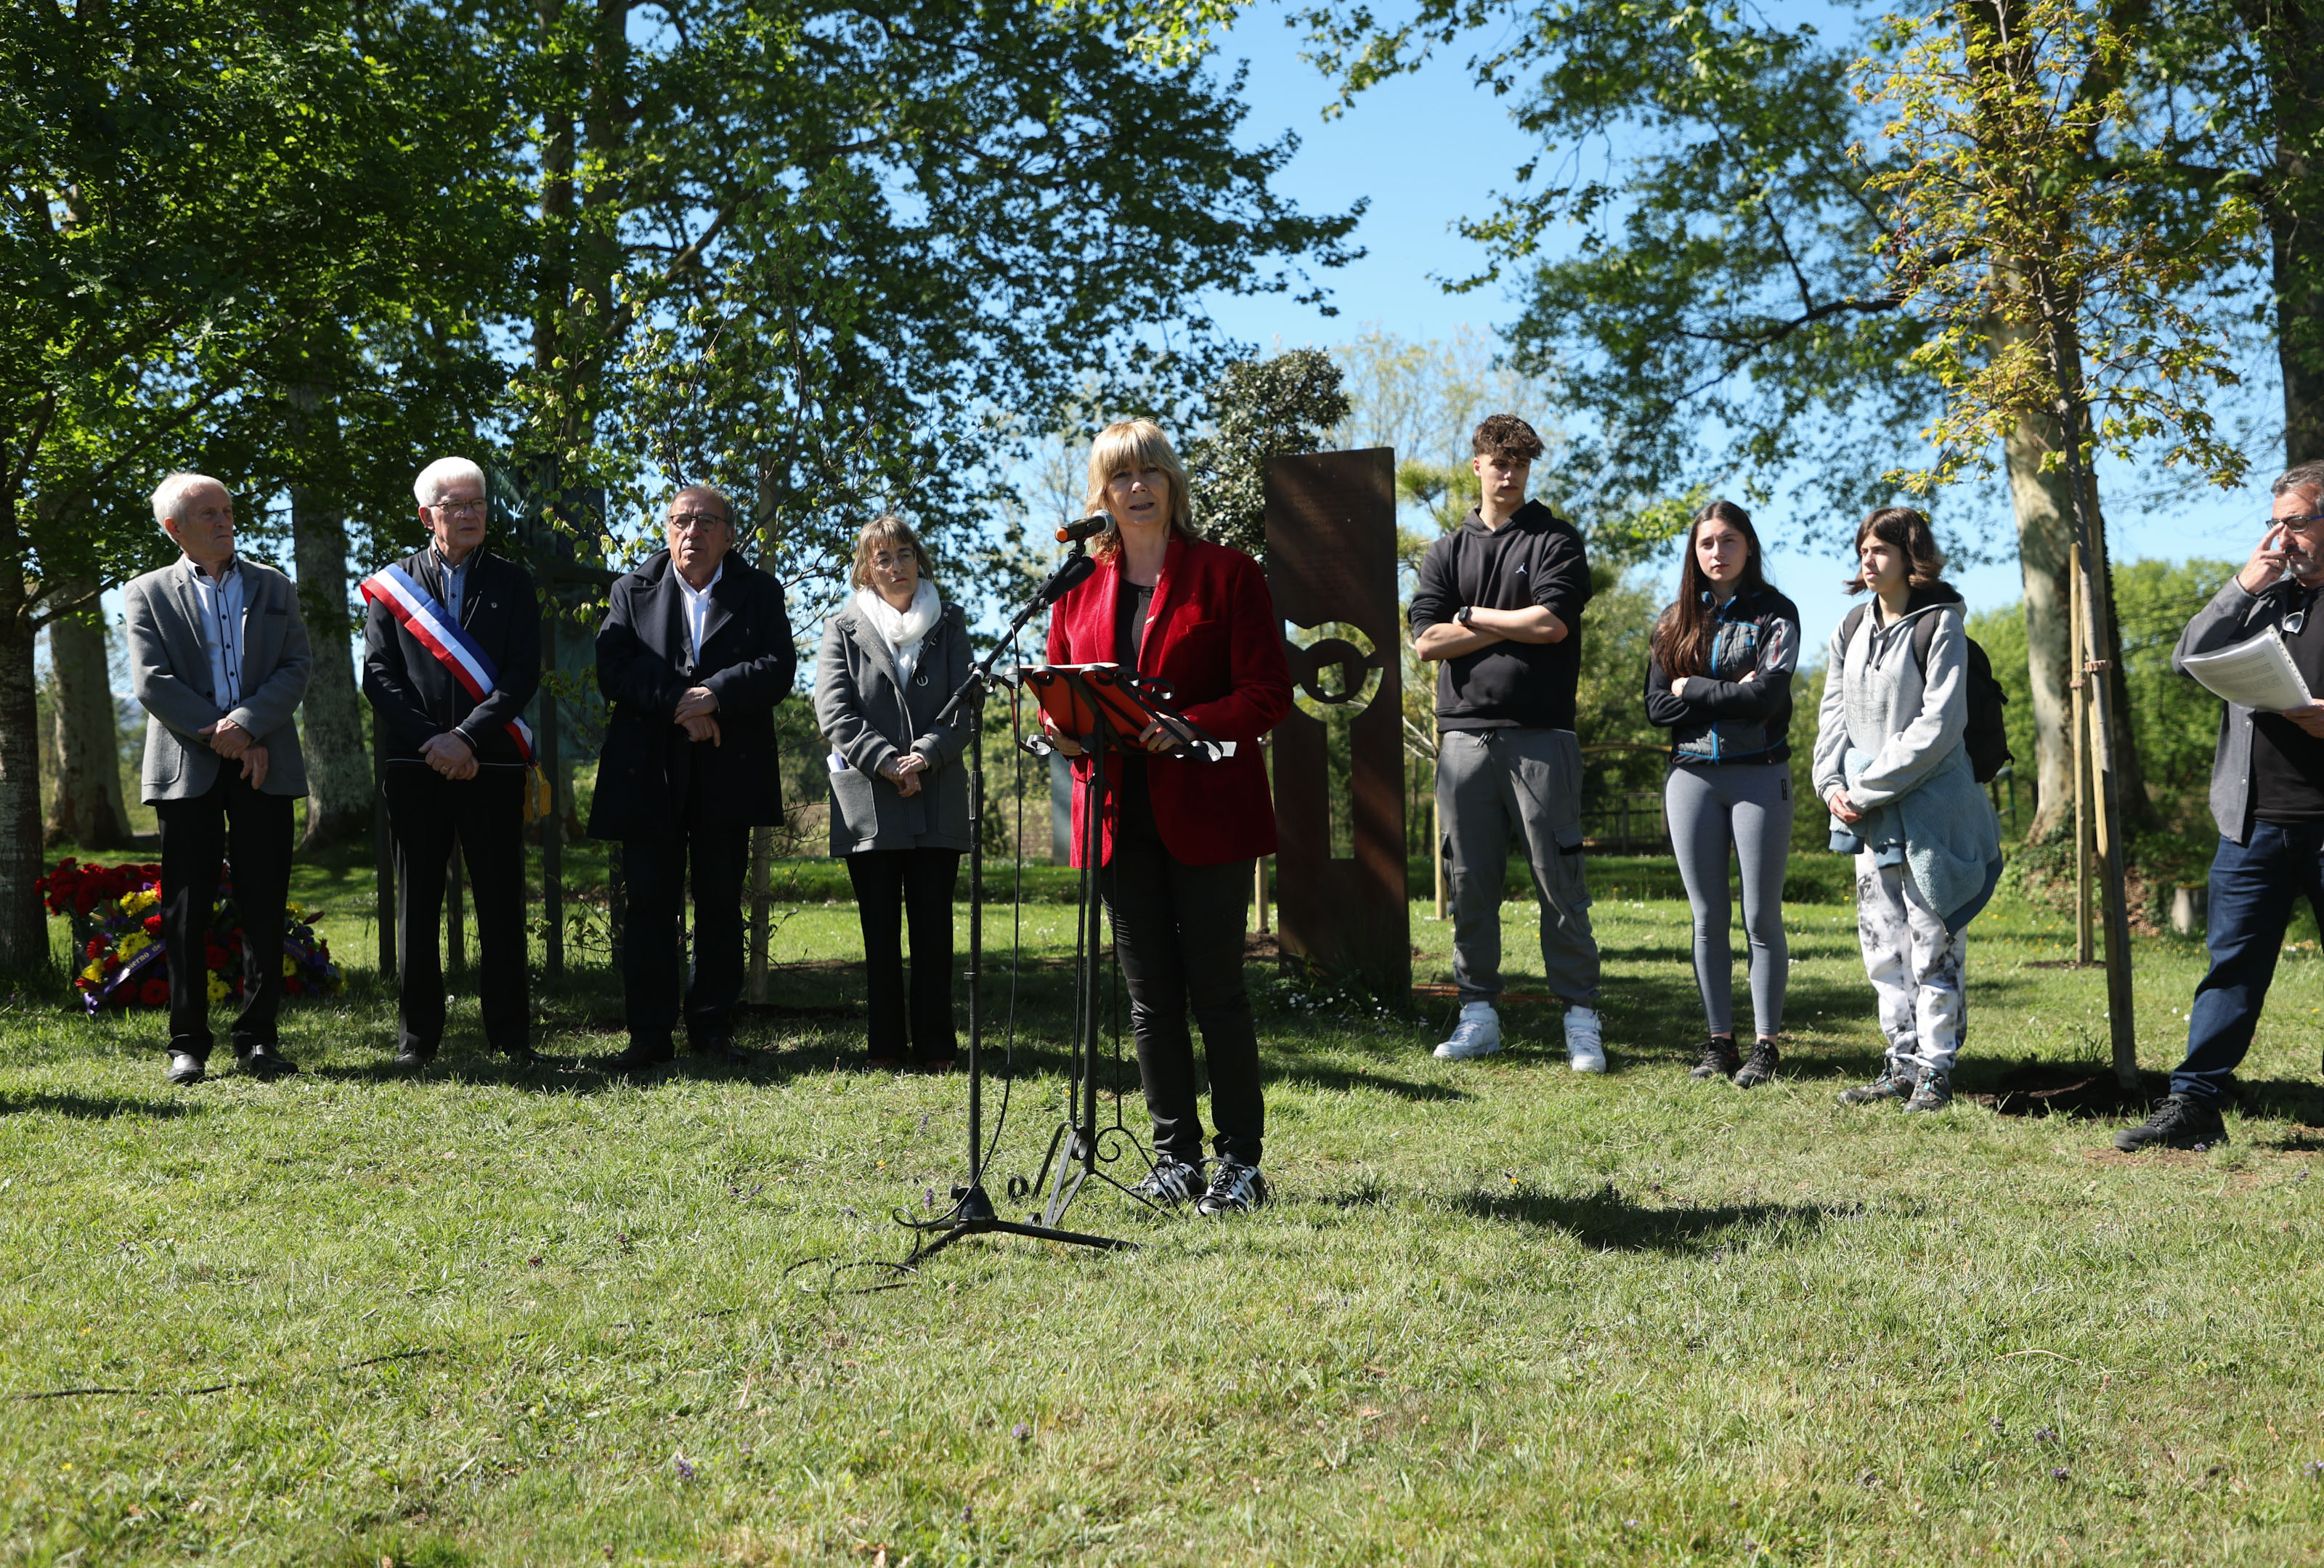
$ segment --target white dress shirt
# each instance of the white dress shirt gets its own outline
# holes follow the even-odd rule
[[[220,579],[216,579],[189,558],[181,560],[194,587],[211,675],[212,699],[222,711],[231,711],[243,696],[243,676],[244,590],[238,560],[229,559]]]
[[[710,606],[710,595],[723,573],[723,559],[709,582],[698,591],[692,587],[673,564],[671,569],[676,576],[681,591],[692,659],[696,668],[700,664],[707,613]]]

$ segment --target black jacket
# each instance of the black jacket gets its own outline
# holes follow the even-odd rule
[[[798,659],[780,583],[730,552],[712,593],[699,668],[691,658],[679,581],[665,549],[617,582],[595,642],[600,690],[611,706],[587,832],[594,838],[670,837],[683,826],[679,817],[698,781],[699,826],[779,825],[782,807],[772,710],[792,689]],[[673,715],[687,688],[704,686],[718,698],[719,742],[690,742]]]
[[[1671,761],[1686,766],[1781,762],[1789,758],[1788,730],[1794,706],[1790,688],[1801,650],[1799,611],[1786,596],[1764,586],[1748,596],[1738,594],[1715,612],[1707,683],[1691,676],[1685,697],[1674,696],[1659,657],[1650,653],[1646,690],[1646,712],[1651,724],[1673,730]]]
[[[1431,543],[1418,573],[1407,619],[1415,638],[1433,625],[1452,621],[1463,605],[1518,611],[1536,604],[1552,612],[1568,630],[1562,641],[1542,644],[1503,641],[1471,653],[1439,661],[1436,709],[1439,727],[1449,732],[1516,726],[1573,730],[1583,608],[1593,592],[1584,544],[1579,531],[1536,502],[1529,502],[1498,530],[1488,529],[1474,510],[1460,528]]]
[[[445,665],[378,601],[371,602],[364,620],[364,691],[384,731],[383,752],[390,762],[420,761],[421,745],[436,735],[456,730],[469,743],[481,765],[522,766],[525,760],[505,725],[530,703],[540,684],[541,613],[532,578],[524,568],[481,546],[469,558],[459,623],[493,662],[498,684],[479,704]],[[443,585],[440,562],[431,546],[395,563],[441,604]]]

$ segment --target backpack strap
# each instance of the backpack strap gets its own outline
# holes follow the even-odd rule
[[[1916,663],[1925,678],[1928,664],[1937,629],[1938,614],[1923,613],[1915,624],[1913,640]],[[1858,604],[1850,610],[1840,623],[1839,636],[1844,652],[1869,608],[1869,604]]]
[[[1843,658],[1869,606],[1866,604],[1857,604],[1848,613],[1840,626],[1838,634]]]

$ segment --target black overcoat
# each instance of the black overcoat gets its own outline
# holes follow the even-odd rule
[[[378,600],[371,601],[365,615],[363,688],[385,732],[382,747],[388,761],[418,761],[428,739],[455,730],[467,741],[480,764],[521,766],[524,757],[505,726],[531,703],[540,684],[541,613],[531,576],[515,563],[479,545],[470,558],[459,623],[493,663],[498,683],[481,703],[470,696],[447,668]],[[395,563],[441,604],[443,570],[435,549],[426,547]]]
[[[798,659],[780,583],[730,552],[713,587],[699,667],[693,660],[685,625],[681,588],[668,550],[659,551],[613,586],[610,608],[595,639],[599,689],[611,706],[587,832],[597,839],[674,836],[698,773],[698,826],[776,826],[783,815],[772,710],[792,689]],[[673,716],[687,688],[702,685],[717,696],[721,742],[689,742]]]

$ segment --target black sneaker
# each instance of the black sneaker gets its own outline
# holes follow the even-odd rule
[[[1732,1077],[1742,1061],[1732,1036],[1712,1036],[1707,1040],[1701,1061],[1690,1073],[1691,1079],[1698,1081]]]
[[[2222,1117],[2215,1107],[2180,1094],[2172,1094],[2161,1102],[2142,1125],[2125,1129],[2115,1135],[2115,1148],[2124,1152],[2136,1152],[2151,1147],[2200,1150],[2228,1140]]]
[[[1780,1065],[1780,1054],[1775,1039],[1763,1037],[1757,1039],[1748,1061],[1732,1076],[1732,1082],[1738,1088],[1750,1088],[1768,1081],[1774,1077]]]
[[[1207,1217],[1230,1213],[1248,1213],[1266,1205],[1269,1200],[1268,1185],[1258,1168],[1225,1158],[1219,1163],[1217,1173],[1197,1204],[1197,1213]]]
[[[1885,1065],[1881,1075],[1870,1083],[1852,1087],[1841,1093],[1839,1099],[1843,1105],[1863,1105],[1890,1099],[1902,1101],[1909,1098],[1917,1085],[1917,1075],[1910,1065],[1890,1059]]]
[[[1198,1166],[1164,1156],[1157,1159],[1150,1173],[1130,1189],[1134,1194],[1150,1203],[1173,1207],[1200,1199],[1206,1192],[1205,1181]]]
[[[1953,1097],[1950,1086],[1950,1075],[1927,1068],[1922,1072],[1904,1106],[1907,1111],[1941,1111],[1952,1102]]]

